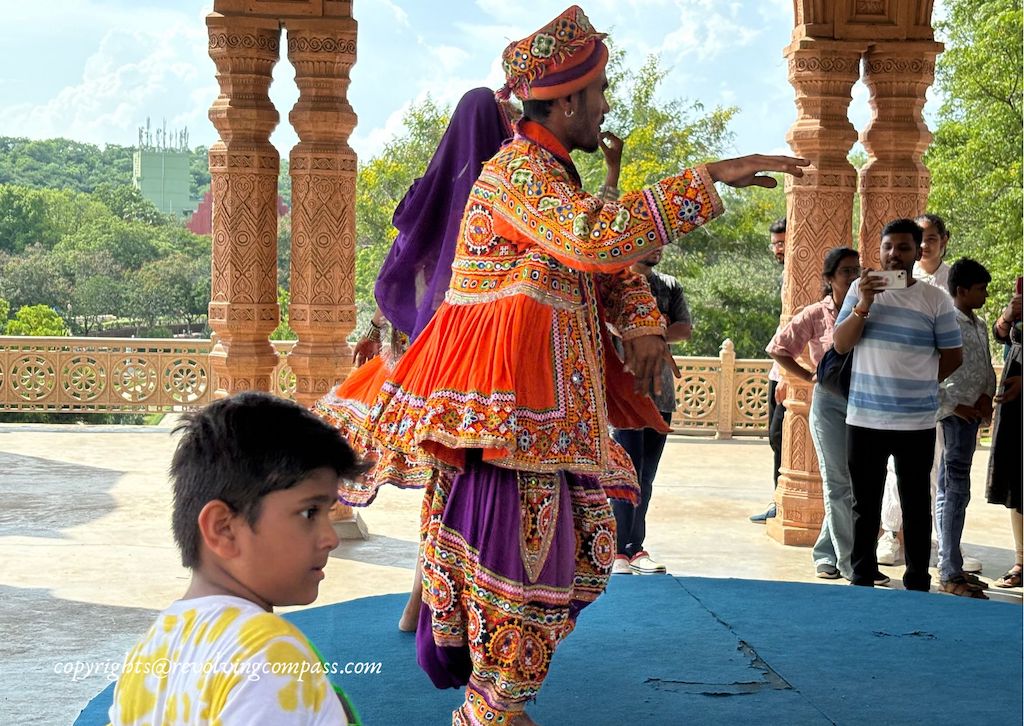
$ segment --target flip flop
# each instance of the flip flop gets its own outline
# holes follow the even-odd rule
[[[1000,578],[993,582],[996,587],[1003,588],[1018,588],[1022,586],[1022,571],[1019,569],[1014,569],[1012,568]]]

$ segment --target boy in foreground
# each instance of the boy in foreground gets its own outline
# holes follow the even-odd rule
[[[184,565],[192,570],[192,582],[182,599],[170,605],[126,657],[109,714],[113,726],[149,723],[222,724],[347,724],[354,720],[343,694],[335,693],[314,650],[299,629],[273,613],[274,606],[303,605],[315,600],[329,554],[339,542],[327,515],[336,498],[339,479],[358,476],[365,468],[336,430],[296,404],[262,393],[248,392],[218,401],[186,417],[177,430],[184,431],[171,465],[174,494],[172,528]]]

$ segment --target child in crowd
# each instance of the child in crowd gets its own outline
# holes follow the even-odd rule
[[[991,359],[986,323],[975,315],[974,311],[982,308],[988,296],[987,286],[992,277],[980,263],[964,257],[951,265],[948,284],[963,342],[963,361],[961,366],[940,385],[940,403],[937,419],[943,431],[943,445],[935,505],[935,520],[938,537],[938,566],[942,591],[960,596],[987,599],[983,592],[984,586],[964,574],[960,545],[967,505],[970,500],[970,473],[980,422],[992,419],[992,398],[995,393],[996,381]]]
[[[272,612],[275,606],[307,604],[316,599],[329,554],[339,542],[327,515],[337,496],[338,480],[359,475],[365,468],[336,430],[300,406],[267,394],[248,392],[218,401],[187,417],[177,430],[184,431],[170,466],[174,493],[172,528],[184,565],[192,571],[191,583],[183,598],[169,606],[125,659],[109,714],[113,726],[141,724],[347,724],[357,720],[342,693],[333,691],[323,664],[300,630]]]

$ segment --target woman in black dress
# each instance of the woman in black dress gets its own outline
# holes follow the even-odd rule
[[[1020,280],[1018,290],[993,326],[994,337],[1009,346],[998,394],[995,399],[997,406],[993,423],[992,446],[986,495],[989,502],[1002,505],[1010,509],[1016,549],[1015,563],[1006,574],[993,583],[998,587],[1021,587],[1024,558],[1024,532],[1022,528],[1022,459],[1021,452],[1022,430],[1022,345]]]

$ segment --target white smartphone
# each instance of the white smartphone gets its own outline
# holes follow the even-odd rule
[[[903,289],[907,287],[907,274],[905,270],[883,270],[879,271],[872,271],[868,273],[869,277],[877,278],[881,280],[882,284],[878,289],[882,290],[895,289]]]

